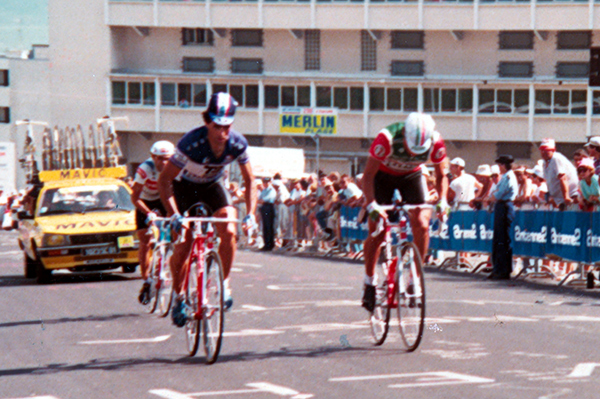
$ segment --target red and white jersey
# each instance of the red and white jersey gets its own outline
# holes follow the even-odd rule
[[[148,201],[152,201],[160,199],[160,196],[158,188],[158,181],[159,173],[151,157],[138,166],[133,182],[141,184],[143,187],[142,191],[140,195],[140,199]]]
[[[438,132],[434,132],[432,140],[432,145],[428,152],[418,155],[411,154],[407,151],[404,144],[404,122],[397,122],[381,130],[376,137],[371,146],[368,154],[381,162],[379,170],[386,173],[394,175],[406,175],[417,171],[421,165],[430,162],[437,164],[443,161],[446,157],[446,148],[443,140],[441,136]]]

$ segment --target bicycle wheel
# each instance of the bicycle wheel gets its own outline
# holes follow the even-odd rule
[[[200,320],[198,316],[199,312],[198,289],[199,272],[197,260],[194,260],[189,266],[188,280],[186,285],[185,296],[185,300],[189,310],[188,320],[185,326],[187,348],[190,356],[194,356],[197,352],[199,346],[200,328]]]
[[[412,352],[417,348],[421,340],[423,334],[425,314],[425,295],[424,276],[422,267],[422,263],[419,252],[415,244],[411,242],[405,242],[400,249],[400,254],[396,276],[396,281],[398,300],[398,317],[401,337],[406,347],[407,351]]]
[[[172,277],[169,262],[172,253],[172,249],[170,247],[165,250],[164,254],[161,258],[160,267],[160,271],[158,274],[158,281],[155,301],[155,305],[157,308],[157,313],[162,317],[166,317],[170,310],[173,292],[172,287]]]
[[[223,294],[224,296],[223,275],[221,261],[219,255],[214,251],[210,251],[205,258],[205,271],[206,275],[204,279],[205,284],[204,289],[204,302],[202,308],[202,334],[204,350],[207,358],[207,363],[211,364],[216,361],[220,351],[224,324],[224,317]]]
[[[375,273],[377,282],[376,289],[376,296],[375,307],[369,318],[372,334],[376,345],[378,346],[383,344],[388,334],[391,310],[388,298],[393,298],[393,296],[389,296],[389,290],[392,289],[388,281],[389,263],[391,261],[379,260],[376,265]]]
[[[160,283],[159,278],[161,257],[160,256],[160,250],[157,248],[153,248],[149,257],[150,262],[150,266],[149,275],[152,280],[149,294],[150,298],[150,302],[147,309],[149,313],[154,313],[157,307],[157,299],[158,288]]]

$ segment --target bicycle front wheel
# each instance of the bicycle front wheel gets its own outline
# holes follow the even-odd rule
[[[424,328],[425,312],[425,292],[424,277],[421,258],[418,250],[415,244],[411,242],[406,242],[401,247],[399,251],[399,257],[396,278],[398,305],[398,314],[400,333],[407,351],[412,352],[418,347],[422,338]]]
[[[161,317],[166,317],[169,312],[172,300],[172,279],[169,261],[172,253],[172,248],[167,248],[164,253],[164,256],[161,256],[160,269],[158,276],[158,284],[155,301],[157,312]]]
[[[159,285],[160,284],[158,279],[159,277],[160,261],[160,256],[159,252],[156,248],[151,251],[149,258],[150,267],[149,272],[150,277],[152,280],[149,294],[150,302],[147,308],[149,313],[154,313],[157,307],[156,297]]]
[[[223,273],[221,261],[217,252],[211,251],[205,256],[205,274],[203,292],[202,321],[202,334],[204,350],[206,355],[207,364],[212,364],[217,360],[221,347],[224,324],[224,296]]]
[[[389,298],[393,298],[393,296],[389,296],[389,290],[392,289],[388,281],[389,261],[379,260],[376,265],[375,274],[377,283],[376,288],[375,307],[369,318],[372,334],[376,345],[378,346],[383,344],[388,334],[391,311],[391,305],[388,300]]]
[[[199,270],[197,260],[190,262],[189,269],[188,280],[186,286],[186,303],[189,309],[188,321],[186,323],[185,327],[187,347],[190,356],[194,356],[197,352],[199,346],[200,326],[200,320],[198,316],[199,305],[198,292]]]

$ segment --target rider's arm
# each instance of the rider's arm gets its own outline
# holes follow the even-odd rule
[[[134,183],[133,187],[132,188],[131,200],[134,205],[142,212],[147,215],[152,211],[147,207],[147,206],[140,198],[143,189],[143,185],[139,183]]]
[[[448,166],[448,159],[444,158],[441,162],[434,164],[436,180],[436,190],[438,191],[440,200],[446,198],[448,193],[448,186],[449,186],[447,174]]]
[[[158,181],[158,186],[161,200],[169,216],[179,213],[174,196],[173,191],[173,187],[172,182],[178,175],[181,171],[181,168],[177,167],[169,160],[160,174]]]
[[[249,215],[253,215],[255,211],[257,199],[256,192],[256,188],[254,184],[254,178],[250,162],[239,165],[246,189],[245,192],[245,198],[247,213]]]
[[[371,203],[375,200],[375,194],[374,179],[376,174],[379,169],[380,163],[382,162],[371,156],[369,156],[363,173],[362,182],[361,187],[362,185],[363,192],[365,199],[367,205]]]

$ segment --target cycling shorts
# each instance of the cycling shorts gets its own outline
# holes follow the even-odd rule
[[[395,190],[399,190],[403,203],[416,205],[426,203],[427,195],[427,185],[425,177],[420,168],[416,171],[406,175],[393,175],[380,171],[377,172],[374,179],[374,186],[375,198],[378,204],[385,205],[390,205],[393,203]]]
[[[141,200],[151,211],[155,213],[159,216],[166,216],[166,211],[160,199],[158,200]],[[142,229],[146,229],[150,226],[146,222],[148,215],[136,208],[136,224],[138,230]]]
[[[179,210],[182,214],[196,204],[200,202],[205,204],[208,208],[208,210],[211,215],[218,210],[228,206],[232,206],[232,200],[229,191],[225,188],[220,180],[208,183],[194,183],[183,179],[173,181],[173,190],[176,203]]]

